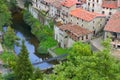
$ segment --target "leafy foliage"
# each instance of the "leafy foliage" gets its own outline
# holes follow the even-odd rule
[[[7,30],[4,35],[4,44],[8,47],[6,48],[13,49],[14,47],[15,42],[16,43],[17,38],[13,29],[9,26],[8,26]]]
[[[14,53],[6,51],[5,51],[0,55],[0,59],[5,63],[9,65],[9,67],[13,69],[16,63],[15,64],[16,56],[15,57]]]
[[[5,74],[2,79],[3,80],[15,80],[15,74],[13,73],[7,73],[9,74]]]
[[[43,80],[43,75],[40,70],[39,68],[36,68],[34,73],[33,76],[32,80]]]
[[[111,43],[110,45],[111,40],[112,39],[108,38],[102,42],[102,45],[107,49],[110,51],[111,47]]]
[[[24,5],[27,9],[29,6],[30,5],[32,5],[32,0],[24,0]]]
[[[33,18],[33,17],[29,12],[25,11],[24,12],[24,19],[27,24],[31,26],[32,30],[31,31],[38,39],[40,41],[38,49],[39,54],[40,53],[47,53],[48,52],[47,49],[56,45],[57,43],[53,38],[53,21],[49,21],[50,25],[50,27],[49,27],[46,25],[41,24],[37,19]]]
[[[9,9],[9,10],[13,11],[17,9],[17,1],[15,0],[10,0],[8,1],[6,0],[6,3]]]
[[[77,44],[74,44],[67,58],[68,59],[67,61],[60,64],[56,66],[53,74],[50,74],[50,75],[49,79],[52,80],[119,80],[120,78],[119,73],[120,75],[120,62],[116,61],[115,59],[111,57],[107,50],[104,50],[100,52],[94,53],[91,52],[89,45],[80,43],[75,43]]]
[[[12,22],[10,21],[11,17],[11,14],[5,2],[5,0],[0,0],[0,5],[1,3],[0,8],[0,30],[2,30],[2,26],[6,24],[8,24],[8,25]]]
[[[46,37],[48,38],[44,41],[41,41],[39,45],[38,51],[41,53],[47,53],[47,49],[52,47],[56,45],[58,43],[51,37]]]

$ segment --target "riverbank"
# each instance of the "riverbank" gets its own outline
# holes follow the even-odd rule
[[[54,40],[53,35],[54,37],[53,32],[54,34],[53,30],[53,25],[50,23],[48,21],[48,24],[52,25],[52,26],[49,27],[48,25],[45,25],[39,22],[39,20],[34,18],[29,11],[24,11],[23,18],[24,16],[24,21],[31,27],[31,31],[38,39],[40,41],[38,49],[37,49],[39,53],[43,54],[48,53],[48,48],[50,48],[57,45],[57,41]]]

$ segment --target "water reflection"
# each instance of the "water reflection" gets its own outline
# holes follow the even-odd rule
[[[19,16],[23,16],[19,13],[17,13],[13,15],[13,22],[12,27],[15,31],[17,37],[21,39],[18,41],[19,45],[23,44],[22,43],[22,39],[23,41],[24,39],[25,45],[29,53],[29,58],[31,62],[31,63],[35,63],[43,60],[41,59],[45,57],[42,56],[39,56],[39,57],[35,54],[36,52],[36,48],[38,47],[38,43],[39,43],[37,39],[34,35],[31,34],[31,30],[29,26],[25,24],[25,23],[22,18],[22,17]],[[42,70],[46,69],[47,68],[52,67],[52,64],[50,64],[46,62],[45,63],[41,63],[41,64],[34,65],[34,67],[38,67]],[[21,46],[14,45],[14,49],[16,54],[19,54],[20,52]],[[6,31],[7,27],[2,28],[5,30],[3,31]],[[48,55],[44,56],[47,57],[48,57]],[[17,21],[18,20],[20,21]]]

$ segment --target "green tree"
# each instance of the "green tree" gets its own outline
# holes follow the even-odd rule
[[[27,9],[29,6],[30,5],[32,5],[32,0],[24,0],[24,5]]]
[[[25,44],[24,46],[24,42],[22,42],[22,47],[20,53],[19,52],[18,58],[16,62],[15,75],[16,73],[16,80],[28,80],[32,78],[33,72],[33,67],[29,59],[28,51],[27,50]]]
[[[4,35],[4,44],[8,47],[6,48],[13,49],[14,47],[14,43],[15,45],[16,41],[17,38],[13,29],[9,26],[8,26],[7,30]]]
[[[38,48],[38,52],[42,54],[44,54],[48,52],[48,50],[47,52],[48,48],[50,48],[56,46],[57,42],[51,37],[47,37],[47,39],[43,41],[41,41]]]
[[[100,52],[94,53],[91,52],[89,45],[80,43],[75,43],[71,49],[71,50],[67,58],[67,61],[60,64],[55,67],[53,74],[51,74],[49,79],[52,80],[120,80],[120,75],[119,77],[120,71],[120,62],[115,60],[114,58],[110,56],[110,55],[106,49]]]
[[[34,74],[33,75],[33,79],[31,80],[38,80],[36,79],[43,80],[43,75],[38,67],[37,69],[36,67]]]
[[[11,23],[10,18],[11,20],[11,14],[5,2],[5,0],[0,0],[0,30],[2,30],[2,26],[6,24],[10,25],[9,24]]]
[[[7,4],[10,10],[13,11],[17,9],[17,1],[15,0],[11,0],[7,1]]]

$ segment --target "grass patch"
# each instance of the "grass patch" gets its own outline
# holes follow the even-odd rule
[[[67,54],[68,53],[68,49],[59,48],[55,48],[54,51],[57,55]]]

